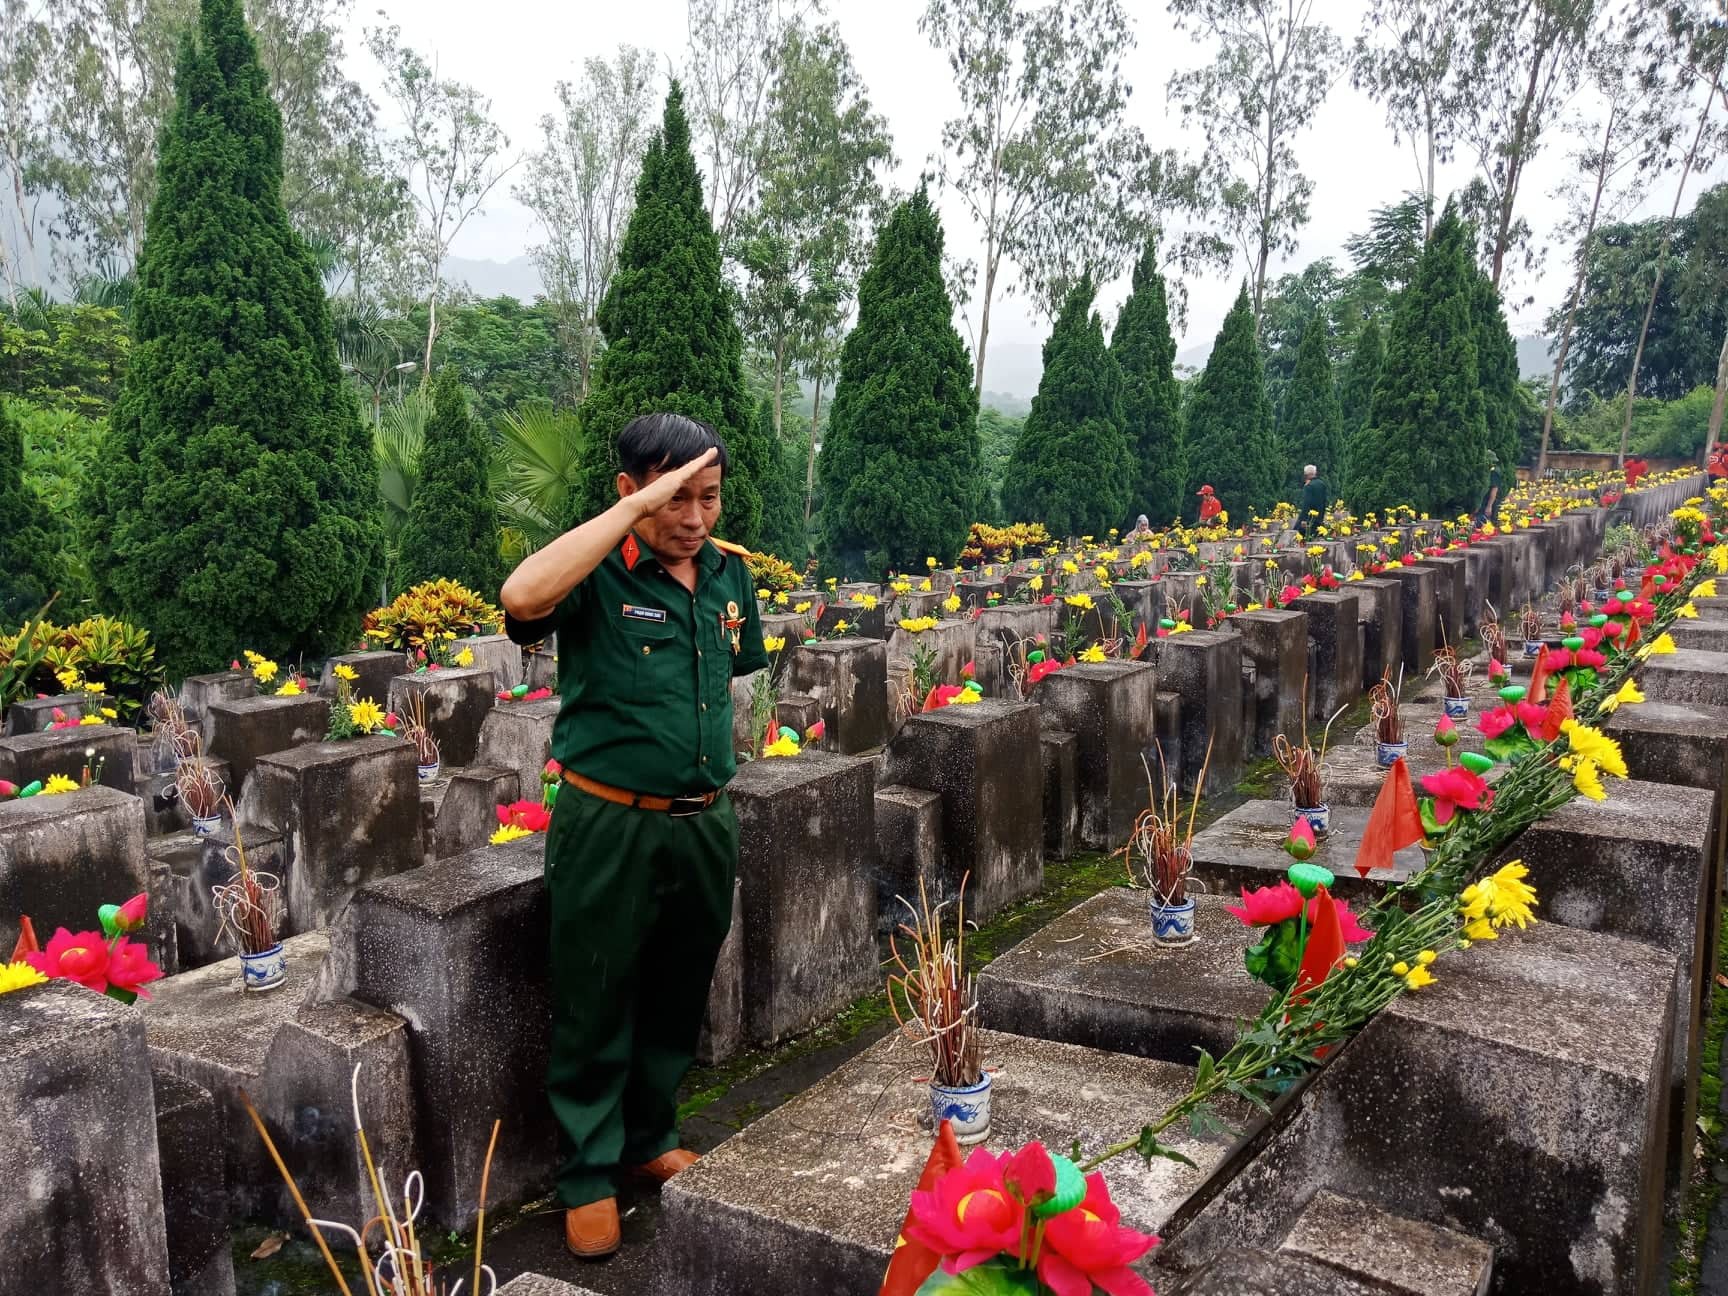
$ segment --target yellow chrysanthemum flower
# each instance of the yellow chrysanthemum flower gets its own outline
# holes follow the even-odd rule
[[[762,601],[769,601],[772,596],[771,591],[765,588],[756,590],[757,598]]]
[[[1028,583],[1029,589],[1035,593],[1042,591],[1044,583],[1042,575],[1034,575]]]
[[[1475,919],[1466,924],[1462,934],[1464,942],[1472,942],[1498,939],[1498,933],[1488,919],[1484,917]]]
[[[276,691],[275,696],[299,696],[302,691],[298,684],[290,678],[282,684]]]
[[[1595,729],[1576,720],[1568,720],[1560,725],[1560,732],[1566,735],[1566,742],[1574,754],[1594,761],[1604,774],[1611,774],[1616,778],[1627,778],[1626,757],[1620,752],[1620,744],[1599,729]]]
[[[118,720],[118,713],[116,709],[104,707],[100,709],[100,713],[103,718],[110,720]]]
[[[26,962],[21,960],[0,965],[0,995],[35,985],[45,983],[48,978]]]
[[[1697,619],[1699,614],[1695,606],[1692,602],[1688,601],[1676,610],[1676,616],[1681,619]]]
[[[783,650],[786,645],[786,638],[779,636],[765,636],[763,642],[764,650],[771,655]]]
[[[942,603],[943,610],[951,614],[959,612],[962,606],[962,602],[957,594],[950,594]]]
[[[781,736],[765,746],[763,750],[763,756],[767,758],[786,757],[797,756],[800,752],[800,748],[796,741],[788,737]]]
[[[64,668],[55,672],[56,677],[65,692],[72,692],[81,689],[83,682],[80,672],[71,668]]]
[[[933,587],[930,578],[924,578],[919,585],[919,591],[927,593],[932,591]]]
[[[1576,790],[1591,801],[1606,801],[1606,792],[1598,775],[1595,763],[1590,759],[1580,757],[1573,768],[1573,782]]]
[[[516,824],[507,824],[501,826],[491,834],[489,840],[491,844],[498,845],[509,843],[533,835],[529,829]]]
[[[338,663],[332,667],[332,672],[336,679],[353,683],[358,677],[358,673],[354,668],[344,663]]]
[[[1412,990],[1420,989],[1432,984],[1436,981],[1426,966],[1419,965],[1404,975],[1404,980],[1407,987]]]
[[[1698,583],[1691,591],[1691,598],[1717,598],[1715,578],[1708,578]]]
[[[843,634],[851,627],[845,619],[841,619],[836,621],[833,629],[836,634]]]
[[[861,600],[861,604],[865,611],[870,611],[875,609],[878,604],[878,600],[877,596],[867,593],[862,595]]]
[[[810,611],[812,606],[811,601],[801,601],[795,605],[793,610],[795,614],[802,615]]]
[[[775,593],[774,602],[776,606],[785,607],[789,601],[787,594],[783,591]]]
[[[1193,630],[1192,625],[1185,621],[1178,621],[1171,633],[1172,635],[1182,633],[1186,633]]]
[[[1079,654],[1078,661],[1086,663],[1101,663],[1107,661],[1106,655],[1101,647],[1096,644],[1091,644]]]
[[[1089,594],[1084,592],[1066,596],[1064,602],[1068,605],[1084,611],[1093,610],[1094,604]]]
[[[1065,559],[1062,565],[1063,571],[1067,574],[1071,575],[1078,574],[1079,568],[1077,564],[1071,559]]]
[[[474,655],[471,649],[465,647],[461,652],[457,654],[453,660],[455,665],[460,668],[464,668],[471,667],[474,662]]]
[[[936,619],[928,616],[903,619],[898,623],[901,629],[914,634],[930,630],[938,624]]]
[[[928,556],[925,561],[927,568],[933,570],[937,568],[938,562],[936,558],[932,556]]]
[[[349,704],[349,719],[353,726],[369,734],[382,725],[386,714],[373,699],[365,698]]]
[[[1646,700],[1634,681],[1629,678],[1615,694],[1603,700],[1600,704],[1600,711],[1605,714],[1611,714],[1622,705],[1642,703]]]
[[[41,790],[40,795],[50,795],[61,794],[77,790],[81,787],[77,780],[62,774],[54,774],[49,776]]]
[[[279,670],[278,666],[275,662],[267,660],[260,660],[253,663],[252,675],[260,684],[268,684],[273,681]]]
[[[963,690],[952,699],[951,705],[964,705],[976,703],[982,701],[982,694],[969,690]]]
[[[103,723],[102,716],[91,714],[80,717],[79,726],[96,725]]]

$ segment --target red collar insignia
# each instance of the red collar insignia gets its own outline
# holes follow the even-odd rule
[[[641,556],[640,545],[632,532],[627,535],[622,544],[620,552],[627,571],[633,571]]]

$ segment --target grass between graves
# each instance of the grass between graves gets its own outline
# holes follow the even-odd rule
[[[1704,1286],[1702,1268],[1705,1245],[1722,1197],[1721,1169],[1728,1160],[1728,1144],[1720,1111],[1723,1043],[1728,1036],[1728,990],[1719,978],[1722,969],[1728,966],[1728,923],[1722,923],[1707,986],[1708,1004],[1701,1053],[1698,1105],[1698,1131],[1699,1149],[1676,1228],[1675,1254],[1670,1267],[1670,1296],[1695,1296],[1715,1288]]]

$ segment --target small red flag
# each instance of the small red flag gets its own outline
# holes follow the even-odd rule
[[[1317,892],[1312,926],[1306,941],[1293,997],[1300,1002],[1305,992],[1319,986],[1347,954],[1337,907],[1326,887],[1321,886]]]
[[[1391,766],[1370,814],[1354,864],[1357,871],[1364,878],[1374,869],[1392,869],[1395,851],[1420,842],[1425,835],[1409,774],[1404,759],[1399,757]]]
[[[15,962],[22,960],[26,954],[40,952],[40,947],[30,918],[26,915],[20,915],[20,931],[10,961]]]
[[[1547,715],[1541,728],[1541,738],[1543,742],[1551,742],[1561,735],[1563,722],[1574,717],[1574,710],[1570,698],[1569,681],[1563,676],[1548,704]]]
[[[1548,648],[1544,646],[1539,651],[1525,695],[1526,700],[1536,705],[1542,705],[1546,700],[1546,687],[1550,669]]]
[[[942,1256],[922,1244],[905,1237],[905,1228],[913,1219],[909,1207],[878,1296],[913,1296],[939,1265]],[[962,1164],[963,1157],[949,1121],[944,1118],[916,1188],[928,1193],[948,1171]]]

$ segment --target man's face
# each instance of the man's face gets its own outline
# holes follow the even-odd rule
[[[681,562],[693,558],[706,542],[721,513],[722,470],[717,466],[710,466],[698,472],[683,484],[668,504],[639,521],[636,530],[652,551],[666,561]],[[619,474],[618,484],[621,497],[633,494],[661,476],[661,472],[650,472],[643,482],[637,483],[626,474]]]
[[[1317,474],[1315,470],[1306,470],[1304,476],[1306,481],[1310,482],[1314,480]]]

